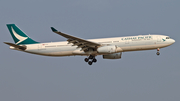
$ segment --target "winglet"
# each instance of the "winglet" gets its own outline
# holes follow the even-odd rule
[[[54,32],[58,32],[55,28],[51,27],[51,30]]]

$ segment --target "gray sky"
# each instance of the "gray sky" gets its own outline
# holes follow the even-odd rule
[[[3,101],[121,101],[179,101],[180,97],[180,56],[179,52],[180,22],[180,1],[178,0],[48,0],[0,0],[0,25],[1,41],[0,45],[1,49],[0,66],[0,100]],[[169,47],[161,49],[161,55],[156,57],[156,50],[123,53],[122,59],[118,60],[103,60],[101,56],[97,56],[98,62],[90,66],[84,62],[84,57],[79,56],[65,57],[49,57],[34,55],[12,50],[2,42],[14,42],[6,26],[9,23],[15,23],[33,39],[40,42],[63,41],[66,39],[50,31],[52,26],[61,31],[72,35],[87,39],[91,38],[116,37],[133,35],[158,34],[168,35],[175,39],[176,43]]]

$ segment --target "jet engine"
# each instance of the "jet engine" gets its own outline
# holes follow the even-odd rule
[[[98,53],[103,54],[108,54],[122,52],[123,51],[120,47],[113,45],[115,46],[107,46],[99,47],[97,50]]]
[[[103,59],[120,59],[122,55],[122,52],[118,53],[116,53],[105,55],[103,55]]]

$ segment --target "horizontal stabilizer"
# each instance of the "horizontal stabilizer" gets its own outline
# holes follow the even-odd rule
[[[15,48],[17,48],[21,50],[26,50],[26,46],[20,46],[12,43],[4,42],[6,44]]]

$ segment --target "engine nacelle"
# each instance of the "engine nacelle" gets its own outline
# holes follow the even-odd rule
[[[116,53],[105,55],[103,55],[103,59],[121,59],[122,53],[121,51],[120,53]]]
[[[122,52],[123,51],[120,47],[116,46],[102,46],[104,47],[99,47],[97,50],[98,53],[104,54],[108,54]]]

